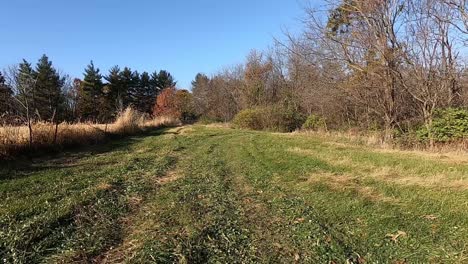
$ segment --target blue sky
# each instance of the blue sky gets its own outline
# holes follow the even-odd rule
[[[76,1],[54,0],[4,0],[0,17],[0,68],[20,62],[23,57],[34,64],[42,54],[47,54],[55,66],[74,77],[82,77],[83,70],[91,59],[105,74],[112,65],[128,66],[138,71],[168,69],[179,82],[180,88],[190,88],[190,83],[196,73],[201,72],[208,74],[214,73],[222,67],[242,62],[251,49],[266,49],[272,42],[272,37],[282,37],[282,29],[288,29],[294,32],[300,28],[299,18],[303,16],[302,7],[305,1],[297,0],[173,0],[169,1],[143,0],[126,1],[108,0],[86,0]]]

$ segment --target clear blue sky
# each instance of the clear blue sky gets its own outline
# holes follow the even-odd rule
[[[47,54],[56,67],[73,76],[81,78],[83,70],[91,59],[105,74],[112,65],[128,66],[137,71],[166,69],[172,73],[179,82],[180,88],[190,88],[190,83],[197,72],[212,74],[222,67],[242,62],[249,51],[254,48],[262,50],[272,44],[272,37],[282,37],[282,29],[297,30],[300,26],[299,18],[303,16],[302,7],[304,1],[298,0],[169,0],[165,1],[147,0],[122,1],[114,0],[82,0],[78,1],[60,0],[6,0],[2,3],[0,19],[0,69],[19,62],[24,58],[35,64],[42,54]]]

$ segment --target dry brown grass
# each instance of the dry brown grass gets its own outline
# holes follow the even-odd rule
[[[386,196],[375,188],[370,186],[366,186],[361,183],[359,177],[348,175],[339,175],[323,172],[325,173],[316,173],[310,176],[307,182],[313,184],[320,183],[324,183],[332,189],[336,191],[353,191],[360,196],[366,199],[376,201],[381,201],[397,203],[398,199],[391,197]]]
[[[398,166],[380,166],[364,161],[358,162],[354,161],[348,156],[343,155],[332,159],[322,153],[309,149],[304,149],[296,147],[288,149],[289,152],[307,156],[313,156],[328,160],[331,165],[336,166],[345,166],[351,169],[358,174],[352,179],[359,179],[368,178],[393,184],[431,188],[449,188],[452,190],[468,190],[468,179],[461,175],[454,173],[448,171],[444,173],[430,173],[423,175],[414,171],[404,169]],[[454,160],[440,160],[437,155],[420,151],[405,151],[391,150],[391,153],[395,153],[403,156],[408,155],[409,158],[421,158],[435,162],[447,163],[456,165],[465,164],[466,159],[466,155],[455,156]],[[335,178],[329,177],[332,183],[336,183],[340,180],[348,181],[350,177],[340,177],[332,175]],[[372,149],[367,150],[378,153],[383,151],[390,152],[386,150]],[[325,177],[316,177],[316,179],[321,179]]]
[[[355,144],[365,145],[376,146],[383,148],[391,148],[395,147],[391,144],[384,142],[383,138],[383,134],[380,132],[372,132],[368,131],[364,132],[354,129],[350,129],[346,131],[310,131],[302,130],[291,133],[291,135],[309,135],[326,140],[332,139],[335,144],[340,144],[340,142],[336,142],[336,140],[340,140],[348,142],[352,142]]]
[[[346,131],[306,131],[302,130],[283,135],[298,136],[310,135],[316,138],[320,138],[326,141],[332,141],[329,143],[338,146],[349,147],[353,145],[360,145],[369,146],[385,150],[398,150],[417,151],[427,153],[453,153],[457,154],[464,153],[466,154],[468,150],[468,139],[464,139],[451,142],[436,143],[433,147],[420,142],[402,143],[397,140],[393,142],[385,142],[383,132],[375,131],[362,131],[355,129],[350,129]]]
[[[44,122],[37,122],[32,125],[32,133],[33,137],[31,150],[29,146],[29,131],[27,126],[0,126],[0,159],[11,158],[27,151],[45,150],[54,148],[54,149],[72,146],[77,146],[95,144],[104,141],[108,135],[131,135],[149,129],[167,126],[175,126],[180,125],[180,121],[170,117],[159,117],[154,119],[150,119],[146,116],[130,108],[128,108],[118,116],[115,122],[110,124],[80,123],[72,124],[64,122],[58,125],[57,134],[55,138],[55,124]]]

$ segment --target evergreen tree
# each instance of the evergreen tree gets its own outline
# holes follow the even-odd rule
[[[105,100],[104,104],[107,105],[104,107],[113,113],[109,113],[108,116],[114,116],[121,107],[124,107],[119,103],[121,103],[120,96],[123,90],[122,85],[123,87],[121,72],[120,68],[116,65],[110,69],[108,74],[105,78],[108,83],[107,84],[104,89],[105,93]]]
[[[156,71],[155,71],[150,75],[149,88],[150,94],[147,96],[149,97],[148,100],[149,102],[150,100],[151,104],[150,114],[154,114],[153,108],[156,103],[157,98],[161,91],[162,91],[159,84],[159,73]]]
[[[8,115],[12,114],[13,108],[13,99],[12,95],[13,95],[11,88],[7,85],[4,77],[0,71],[0,119],[7,116]]]
[[[103,91],[102,93],[103,88],[102,77],[98,68],[95,67],[92,61],[85,70],[84,78],[81,84],[79,97],[78,110],[80,117],[85,120],[92,120],[96,121],[98,117],[99,111],[98,107],[102,97]]]
[[[53,67],[51,62],[46,55],[43,55],[39,61],[33,74],[35,80],[34,109],[37,115],[43,120],[51,120],[53,119],[58,120],[64,117],[60,116],[64,111],[65,104],[64,96],[62,92],[62,88],[65,82],[63,78],[62,79]]]
[[[128,91],[128,99],[127,106],[131,106],[140,111],[139,107],[141,103],[139,100],[141,99],[142,93],[143,93],[142,88],[140,85],[140,75],[138,71],[134,71],[131,77],[131,81],[129,82]]]
[[[151,79],[150,75],[146,72],[143,72],[140,77],[139,87],[138,92],[136,95],[137,105],[136,103],[137,109],[141,112],[150,114],[152,113],[152,109],[154,104],[157,92],[156,86],[152,86],[151,83]]]
[[[32,68],[30,63],[23,59],[23,61],[18,65],[18,69],[15,76],[14,76],[17,88],[16,86],[17,91],[16,98],[20,105],[20,109],[19,113],[24,117],[29,120],[34,119],[35,99],[35,95],[36,91],[35,87],[36,81],[34,77],[35,74]]]
[[[156,71],[150,75],[150,89],[153,91],[154,95],[154,100],[156,100],[156,97],[159,93],[161,89],[160,90],[159,83],[159,73]]]
[[[120,88],[122,88],[118,91],[118,95],[117,100],[118,98],[119,111],[123,110],[131,104],[131,90],[134,85],[135,79],[135,78],[134,74],[130,68],[126,67],[122,70],[121,74],[121,82],[122,84]]]
[[[175,81],[172,75],[168,72],[164,70],[161,70],[158,75],[158,82],[157,84],[160,90],[162,90],[166,88],[175,87],[177,83]]]
[[[116,118],[115,117],[117,112],[116,110],[115,99],[113,92],[111,83],[106,83],[108,84],[103,85],[102,93],[99,99],[98,105],[99,104],[98,118],[101,122],[105,122],[107,123],[111,121]]]

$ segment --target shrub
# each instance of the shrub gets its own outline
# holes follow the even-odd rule
[[[319,116],[312,114],[306,120],[302,126],[302,129],[307,130],[317,131],[321,129],[326,129],[326,124],[325,119]]]
[[[246,129],[261,130],[265,128],[263,121],[265,114],[263,109],[259,108],[254,108],[256,109],[246,109],[239,112],[234,118],[232,124],[233,122],[234,127],[244,129]]]
[[[284,132],[290,132],[300,127],[304,120],[304,117],[299,113],[290,109],[283,107],[280,105],[275,105],[277,106],[261,107],[243,110],[235,116],[233,121],[234,127],[239,128],[258,130],[264,130]]]
[[[156,116],[168,116],[176,118],[183,122],[191,122],[196,119],[196,115],[194,107],[193,98],[192,94],[186,90],[178,90],[172,87],[164,89],[158,96],[154,108],[153,114]]]
[[[466,138],[468,137],[468,109],[450,108],[447,109],[443,109],[436,112],[432,127],[430,132],[426,127],[424,127],[418,130],[417,133],[418,138],[422,141],[427,141],[429,137],[431,131],[434,141],[439,142],[447,142],[456,140]]]
[[[270,122],[268,126],[270,130],[284,132],[291,132],[301,127],[305,119],[304,115],[297,111],[293,108],[286,105],[278,105],[270,108],[268,112],[270,117],[265,121]]]

